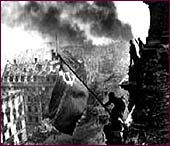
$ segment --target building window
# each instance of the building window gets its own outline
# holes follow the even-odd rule
[[[8,107],[6,107],[5,113],[7,117],[7,121],[10,122],[10,108]]]
[[[11,128],[9,128],[9,135],[11,138],[12,135]]]
[[[31,76],[29,76],[31,75],[27,76],[27,81],[30,82],[31,80]]]
[[[12,88],[15,90],[17,90],[17,87],[15,86]]]
[[[28,106],[28,112],[29,112],[33,111],[31,110],[31,106]]]
[[[49,91],[49,87],[45,87],[45,92],[48,93]]]
[[[35,105],[34,108],[34,112],[38,112],[38,109]]]
[[[34,98],[34,102],[35,102],[39,101],[37,100],[38,96],[35,96]]]
[[[27,72],[26,68],[24,68],[23,71],[26,72]]]
[[[34,82],[36,82],[37,78],[38,77],[34,76],[33,77]]]
[[[52,76],[53,83],[54,82],[56,81],[56,76]]]
[[[22,129],[22,125],[21,120],[18,120],[16,124],[16,127],[17,131],[21,130]]]
[[[15,95],[12,95],[12,99],[14,100],[15,99]]]
[[[28,96],[28,102],[31,102],[31,98],[32,97]]]
[[[25,76],[23,74],[21,77],[21,81],[24,82],[25,78]]]
[[[50,77],[48,75],[46,78],[47,83],[48,82],[50,82]]]
[[[22,133],[20,133],[19,135],[18,133],[18,138],[21,143],[22,141]]]
[[[12,104],[14,107],[15,103],[14,99],[12,99],[12,100]]]
[[[7,121],[10,122],[10,116],[11,115],[7,114]]]
[[[13,82],[13,76],[10,76],[10,80],[9,78],[10,82]]]
[[[28,122],[32,122],[32,117],[30,116],[28,116]]]
[[[6,76],[4,76],[4,82],[7,82],[8,77]]]
[[[38,121],[38,117],[35,117],[35,122],[37,122],[38,124],[39,119]]]
[[[15,77],[15,82],[18,82],[18,76]]]
[[[8,103],[10,96],[6,96],[5,101]]]
[[[22,104],[20,104],[18,108],[18,111],[19,115],[22,115],[22,109],[23,111],[22,107]]]
[[[13,112],[14,120],[16,120],[16,109],[14,107]]]
[[[3,127],[2,125],[2,131],[3,135],[5,135],[5,131],[6,132],[8,128],[7,129],[7,124]]]

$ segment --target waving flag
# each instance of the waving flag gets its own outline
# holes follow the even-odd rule
[[[57,77],[56,85],[54,86],[49,107],[50,118],[53,120],[53,126],[61,132],[72,135],[74,131],[77,122],[81,117],[85,108],[86,107],[89,94],[88,91],[81,81],[63,64],[62,63],[62,68],[61,68]]]

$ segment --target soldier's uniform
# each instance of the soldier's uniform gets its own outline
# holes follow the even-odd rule
[[[114,93],[112,92],[110,93],[109,94],[109,101],[104,105],[108,105],[112,103],[114,104],[114,107],[111,112],[110,119],[110,123],[107,125],[105,125],[104,130],[106,136],[107,142],[106,140],[106,144],[122,144],[123,140],[121,133],[122,133],[123,127],[122,123],[120,119],[124,118],[123,117],[123,114],[125,109],[125,105],[124,101],[120,98],[115,97]]]
[[[130,52],[129,50],[130,56],[130,67],[132,64],[132,60],[135,66],[136,62],[137,64],[138,58],[136,51],[136,48],[131,39],[130,41]]]

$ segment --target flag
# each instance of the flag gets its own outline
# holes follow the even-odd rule
[[[53,121],[53,126],[61,132],[72,135],[76,126],[77,121],[80,119],[87,104],[88,97],[89,95],[88,91],[81,81],[77,78],[75,76],[70,70],[61,68],[58,75],[57,76],[57,80],[52,92],[52,94],[49,106],[49,111],[50,117]]]

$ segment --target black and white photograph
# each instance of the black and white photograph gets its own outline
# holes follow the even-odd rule
[[[76,144],[83,145],[87,144],[96,145],[150,145],[169,144],[169,63],[168,59],[169,37],[169,1],[109,1],[1,1],[1,144],[6,145],[45,145]]]

